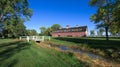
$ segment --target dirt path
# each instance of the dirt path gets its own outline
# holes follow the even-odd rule
[[[71,53],[75,53],[74,54],[77,58],[78,59],[85,62],[89,63],[91,67],[120,67],[120,64],[108,62],[103,60],[95,59],[93,59],[85,55],[82,55],[77,52],[73,52]],[[43,48],[47,48],[55,50],[62,52],[71,52],[67,50],[65,51],[61,50],[61,49],[56,47],[52,47],[49,45],[45,43],[41,42],[42,43],[36,43],[37,45]]]

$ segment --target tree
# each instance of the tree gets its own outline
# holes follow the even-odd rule
[[[53,24],[51,27],[52,31],[54,31],[60,29],[62,27],[58,24]]]
[[[120,31],[120,27],[118,26],[116,22],[114,22],[114,25],[113,23],[111,27],[110,25],[110,29],[109,32],[112,33],[110,34],[115,36],[116,35],[117,36],[118,35]]]
[[[22,36],[26,36],[27,34],[26,28],[24,24],[22,23],[24,22],[22,22],[17,23],[16,21],[16,26],[14,26],[13,34],[15,34],[12,36],[17,37]],[[12,34],[11,33],[11,35],[12,35]]]
[[[49,29],[48,27],[46,31],[45,32],[46,37],[47,36],[51,36],[52,29],[49,27]]]
[[[36,36],[37,34],[36,30],[32,29],[33,30],[27,30],[27,35],[30,36]]]
[[[104,29],[99,29],[97,32],[98,36],[102,37],[103,35]]]
[[[113,36],[114,35],[118,34],[119,36],[120,28],[120,19],[119,21],[120,17],[120,0],[115,0],[114,4],[113,2],[114,7],[113,5],[114,8],[112,16],[113,15],[114,22],[110,28],[110,32]]]
[[[27,0],[1,0],[0,3],[0,23],[3,24],[2,35],[2,36],[7,37],[17,37],[21,35],[25,35],[26,29],[23,23],[24,22],[28,20],[29,20],[29,19],[32,15],[32,11],[29,7],[28,8],[29,4]],[[2,28],[1,26],[0,28]]]
[[[100,36],[103,36],[104,29],[99,29]]]
[[[95,36],[95,34],[94,30],[90,30],[90,36],[93,36],[91,37]]]
[[[2,37],[14,37],[25,36],[26,34],[26,28],[24,24],[23,25],[24,21],[19,18],[13,19],[13,17],[10,21],[12,22],[7,22],[5,23],[3,28],[2,31]],[[17,20],[16,21],[16,19],[17,19]]]
[[[41,33],[40,35],[51,36],[52,31],[54,31],[60,29],[62,27],[58,24],[53,24],[52,26],[47,28],[45,27],[40,27]]]
[[[29,4],[27,0],[0,0],[0,24],[1,22],[5,22],[5,21],[10,19],[12,16],[12,18],[19,17],[25,20],[26,18],[28,20],[32,15],[32,11],[33,10],[29,9],[28,5],[29,7]]]
[[[40,27],[41,32],[40,35],[44,35],[46,30],[47,30],[46,27]]]
[[[119,21],[120,17],[120,0],[115,0],[115,2],[113,4],[113,9],[114,7],[113,13],[114,21],[115,21],[117,26],[119,26],[120,26],[120,19]],[[120,28],[120,27],[119,27],[119,28]]]
[[[40,27],[41,32],[40,35],[48,36],[52,36],[51,35],[52,30],[50,26],[49,28],[44,27]]]
[[[113,6],[114,2],[119,1],[117,0],[90,0],[90,5],[93,6],[97,7],[97,13],[92,15],[90,19],[93,21],[95,22],[93,23],[97,24],[98,29],[99,28],[105,28],[106,36],[106,40],[108,41],[109,40],[108,36],[108,32],[110,28],[110,27],[114,22],[115,20],[113,14],[114,8],[114,4]]]

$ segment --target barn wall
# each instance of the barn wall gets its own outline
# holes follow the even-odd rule
[[[86,32],[64,32],[60,33],[52,33],[52,37],[80,37],[87,36]]]

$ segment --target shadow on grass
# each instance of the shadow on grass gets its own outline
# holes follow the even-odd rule
[[[7,67],[13,67],[18,61],[19,60],[15,59],[11,61],[12,62],[8,64]]]
[[[30,48],[30,44],[26,42],[16,41],[18,42],[5,43],[0,44],[0,50],[1,48],[0,53],[0,62],[1,60],[0,65],[2,61],[3,62],[12,57],[14,56],[12,55],[14,55],[22,50]],[[17,59],[13,59],[10,63],[6,63],[8,64],[8,67],[12,67],[13,65],[17,63],[18,60]]]

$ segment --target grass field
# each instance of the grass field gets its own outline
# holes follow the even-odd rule
[[[61,37],[57,38],[53,38],[51,41],[51,42],[61,45],[72,46],[73,48],[73,46],[77,47],[82,50],[92,52],[100,55],[106,58],[110,58],[113,62],[114,61],[120,62],[120,38],[110,38],[110,39],[107,43],[105,39],[106,38],[72,38],[68,37],[70,38],[66,37],[63,38]]]
[[[28,43],[23,41],[19,41],[11,39],[0,39],[0,67],[72,67],[70,66],[75,67],[85,67],[86,65],[86,63],[79,61],[74,57],[76,56],[71,56],[69,53],[67,54],[63,52],[59,52],[55,50],[44,48],[38,47],[40,46],[35,45],[35,43],[33,42]]]

